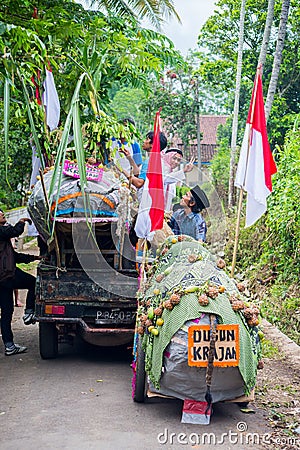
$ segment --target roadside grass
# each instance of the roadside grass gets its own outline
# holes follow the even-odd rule
[[[262,351],[262,356],[265,358],[274,358],[274,359],[279,356],[279,350],[277,346],[269,340],[268,340],[265,338],[264,337],[261,341]]]

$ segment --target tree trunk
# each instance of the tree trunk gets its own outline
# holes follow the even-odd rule
[[[244,32],[245,12],[246,4],[246,0],[242,0],[240,14],[240,26],[238,48],[238,55],[236,77],[236,85],[234,106],[233,119],[232,130],[231,145],[230,168],[229,185],[228,202],[228,206],[231,207],[234,205],[234,180],[235,164],[236,146],[238,126],[239,101],[241,81],[242,61],[243,52]]]
[[[261,47],[259,59],[258,63],[262,65],[262,71],[266,60],[267,51],[268,49],[269,41],[274,14],[274,6],[275,0],[269,0],[268,3],[268,8],[266,21],[265,26],[263,39]]]
[[[284,46],[286,32],[286,28],[289,14],[290,0],[282,0],[282,7],[277,41],[273,64],[272,72],[270,81],[268,91],[267,97],[265,105],[265,110],[266,120],[268,120],[277,86],[277,85],[282,58],[282,54]]]

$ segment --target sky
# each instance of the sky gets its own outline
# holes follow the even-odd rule
[[[173,20],[163,26],[162,32],[168,36],[174,43],[176,48],[186,55],[189,48],[195,48],[200,28],[213,13],[216,0],[174,0],[174,6],[180,17],[182,24],[179,24],[177,20]]]
[[[173,19],[163,25],[161,32],[169,37],[174,43],[176,48],[185,56],[190,48],[196,48],[197,38],[200,28],[213,13],[216,0],[173,0],[173,4],[181,19],[181,25],[177,20]],[[146,21],[142,21],[142,25],[147,28],[152,28]],[[85,5],[85,0],[77,0],[77,2]]]

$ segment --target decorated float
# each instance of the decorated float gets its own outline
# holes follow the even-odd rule
[[[236,282],[227,275],[224,261],[213,256],[204,245],[185,235],[168,237],[158,250],[158,256],[152,265],[147,267],[147,277],[141,284],[138,294],[138,309],[134,350],[133,373],[133,399],[137,402],[143,402],[147,396],[159,395],[175,397],[184,400],[184,412],[197,410],[197,405],[203,407],[207,417],[210,413],[212,403],[228,400],[239,402],[248,402],[253,396],[258,365],[261,355],[259,324],[259,310],[257,306],[250,303],[248,298],[243,295],[244,286]]]

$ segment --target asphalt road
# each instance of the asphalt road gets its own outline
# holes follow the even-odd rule
[[[268,432],[264,412],[249,405],[256,413],[244,414],[236,404],[222,403],[215,405],[210,425],[181,424],[182,401],[174,399],[151,398],[144,404],[136,404],[131,399],[131,351],[124,349],[109,348],[103,349],[86,345],[78,340],[73,347],[66,345],[60,348],[60,356],[54,360],[42,360],[39,355],[38,342],[38,325],[24,326],[21,319],[23,308],[15,308],[14,325],[15,342],[28,346],[28,353],[6,357],[0,345],[0,450],[55,449],[105,449],[146,449],[219,448],[226,449],[265,448],[262,444],[263,434]],[[259,443],[253,433],[259,433],[260,437]],[[251,445],[252,439],[256,439],[255,445]]]

